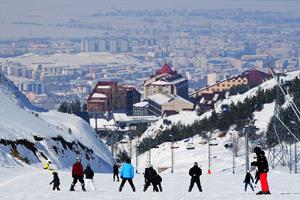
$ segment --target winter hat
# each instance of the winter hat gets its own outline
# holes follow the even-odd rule
[[[198,166],[198,163],[196,162],[194,162],[194,166]]]
[[[82,160],[78,157],[77,156],[76,161],[80,161]]]
[[[257,146],[257,147],[254,148],[254,151],[257,155],[257,153],[261,152],[261,148]]]

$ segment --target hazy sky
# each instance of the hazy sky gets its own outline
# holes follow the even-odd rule
[[[144,9],[157,9],[176,8],[199,9],[206,9],[227,8],[225,9],[234,8],[254,9],[263,10],[286,11],[300,11],[300,0],[0,0],[0,12],[9,9],[9,10],[23,8],[27,9],[30,8],[34,9],[35,8],[47,9],[51,10],[55,7],[63,7],[67,9],[78,10],[80,9],[85,10],[103,9],[112,8],[121,8]]]
[[[29,37],[34,36],[38,37],[45,36],[60,36],[71,35],[69,32],[73,33],[77,31],[76,35],[80,35],[84,31],[75,29],[70,30],[67,28],[60,29],[56,27],[42,27],[31,25],[29,23],[34,23],[46,25],[64,23],[71,19],[82,20],[86,19],[91,20],[87,17],[95,13],[100,10],[115,9],[178,9],[240,9],[238,8],[253,10],[268,11],[295,12],[300,15],[300,0],[0,0],[0,38],[15,38],[23,36]]]

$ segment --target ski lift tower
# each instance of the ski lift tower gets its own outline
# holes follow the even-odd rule
[[[283,144],[286,138],[286,134],[281,131],[277,131],[281,129],[279,129],[280,124],[278,119],[276,119],[274,124],[273,125],[274,132],[275,134],[276,140],[278,140],[278,145],[269,148],[269,152],[268,159],[271,167],[274,168],[279,164],[283,166],[288,166],[288,157],[289,155],[287,145]],[[280,77],[283,76],[287,76],[282,72],[278,72],[280,73],[276,73],[277,84],[276,99],[275,105],[274,114],[280,118],[280,113],[281,109],[280,102],[280,86],[279,88],[280,81]]]

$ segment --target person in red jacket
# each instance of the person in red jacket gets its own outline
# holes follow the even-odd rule
[[[86,191],[85,186],[84,179],[83,166],[82,166],[80,158],[76,158],[76,162],[73,165],[72,169],[72,173],[73,181],[71,185],[70,191],[75,191],[74,187],[76,184],[79,179],[79,183],[80,182],[82,186],[82,190],[85,191]]]

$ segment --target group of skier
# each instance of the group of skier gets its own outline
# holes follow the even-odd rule
[[[82,189],[83,191],[87,191],[86,190],[85,186],[90,186],[92,191],[96,190],[93,178],[94,178],[94,172],[91,167],[88,163],[85,170],[83,170],[83,167],[81,163],[81,159],[80,158],[76,158],[76,162],[73,164],[72,171],[72,176],[73,180],[70,189],[70,191],[75,191],[75,186],[78,181],[81,183]],[[60,190],[59,185],[60,187],[60,180],[58,176],[58,173],[49,165],[51,165],[51,161],[49,161],[44,165],[44,169],[46,169],[50,171],[52,171],[53,176],[53,180],[50,183],[50,185],[53,184],[53,190]],[[85,181],[84,178],[84,174],[85,176]]]
[[[255,182],[255,185],[260,180],[261,187],[261,191],[258,192],[257,195],[270,194],[267,178],[267,175],[269,170],[268,166],[268,162],[265,156],[265,152],[259,147],[255,147],[254,152],[256,155],[256,160],[251,163],[252,168],[257,168],[255,177],[255,181],[254,180],[250,172],[251,171],[247,171],[244,181],[245,185],[244,189],[247,191],[248,184],[253,192],[254,190],[252,183]],[[95,191],[95,185],[93,180],[94,176],[94,172],[88,163],[84,171],[80,158],[76,158],[76,161],[73,165],[72,169],[72,173],[73,181],[70,188],[70,191],[75,191],[74,187],[78,181],[81,183],[82,190],[86,191],[85,185],[90,185],[91,189]],[[113,169],[113,181],[120,182],[119,173],[122,180],[119,188],[119,192],[121,192],[126,182],[128,182],[135,193],[136,189],[133,182],[134,174],[134,168],[131,163],[131,159],[127,159],[125,163],[121,167],[116,163],[114,164]],[[154,166],[150,165],[145,169],[144,176],[145,182],[143,190],[145,193],[151,184],[154,192],[162,192],[162,178],[153,167]],[[197,162],[195,162],[193,167],[189,171],[189,175],[191,178],[189,187],[187,192],[191,192],[195,184],[197,185],[199,191],[202,192],[200,177],[202,175],[202,171]],[[53,184],[53,190],[59,190],[60,180],[57,173],[51,166],[51,160],[44,165],[44,169],[52,171],[53,179],[49,185]]]

